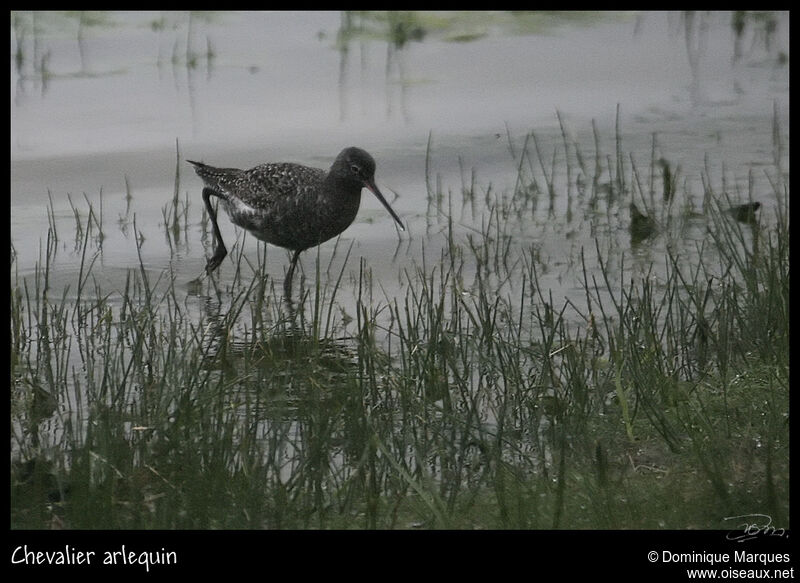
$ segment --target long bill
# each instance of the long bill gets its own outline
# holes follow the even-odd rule
[[[371,182],[365,182],[365,186],[370,190],[383,205],[388,211],[399,226],[401,230],[406,230],[402,222],[398,216],[389,204],[375,184]]]

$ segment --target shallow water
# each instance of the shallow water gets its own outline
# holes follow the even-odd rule
[[[659,256],[665,242],[656,240],[643,251],[630,249],[626,216],[599,220],[570,197],[576,174],[567,175],[558,111],[569,137],[593,162],[596,125],[603,157],[615,155],[614,127],[619,106],[622,153],[645,177],[654,154],[680,169],[682,203],[699,207],[703,196],[702,172],[708,171],[716,192],[725,188],[732,200],[761,199],[766,221],[775,202],[765,171],[788,168],[788,16],[778,13],[772,37],[752,25],[740,41],[742,56],[733,62],[735,39],[728,12],[698,16],[692,29],[680,13],[596,14],[559,18],[530,15],[455,13],[420,15],[404,43],[387,32],[386,18],[334,13],[137,13],[83,15],[52,13],[15,13],[12,23],[12,180],[11,225],[15,274],[30,276],[45,246],[50,199],[59,242],[53,270],[55,287],[74,281],[82,259],[80,221],[86,222],[90,204],[100,227],[88,234],[105,291],[122,290],[128,269],[142,264],[156,276],[169,266],[178,283],[187,283],[201,274],[212,244],[204,225],[199,181],[183,159],[200,159],[215,165],[247,167],[266,161],[290,160],[326,168],[342,147],[359,144],[377,158],[377,182],[407,225],[400,234],[379,202],[366,192],[357,220],[342,236],[340,250],[354,244],[348,267],[352,277],[363,257],[387,299],[403,293],[404,271],[438,259],[447,239],[448,216],[452,216],[454,236],[461,242],[489,219],[483,194],[513,192],[520,166],[542,186],[545,178],[530,141],[528,163],[517,158],[530,131],[545,161],[557,156],[554,174],[557,196],[539,194],[523,220],[506,222],[515,246],[535,245],[544,267],[537,285],[557,299],[583,293],[576,268],[581,249],[593,254],[598,233],[615,243],[603,247],[647,262]],[[256,260],[259,244],[224,220],[220,223],[228,246]],[[176,180],[176,147],[180,154],[178,195],[183,231],[172,240],[168,228]],[[267,247],[267,270],[280,282],[289,260],[286,251]],[[333,241],[319,248],[321,265],[327,266],[335,247]],[[474,201],[463,205],[462,188],[471,186],[474,172]],[[316,253],[306,252],[301,263],[312,274]],[[438,184],[445,199],[432,203],[429,186]],[[232,275],[232,260],[218,271],[221,282]],[[782,149],[776,153],[773,121],[777,120]],[[426,152],[430,141],[430,170],[426,177]],[[335,257],[330,272],[339,272]]]
[[[236,456],[281,454],[278,482],[304,481],[318,428],[331,435],[330,464],[347,475],[360,458],[358,426],[384,413],[390,437],[399,425],[424,433],[414,452],[435,477],[445,473],[437,426],[414,425],[429,413],[449,424],[439,405],[452,388],[448,374],[463,374],[457,387],[482,397],[468,404],[479,435],[496,436],[495,390],[505,381],[504,356],[483,357],[474,318],[486,317],[516,366],[531,422],[513,422],[520,440],[502,454],[543,470],[552,463],[548,406],[557,407],[556,388],[538,368],[541,362],[557,367],[573,345],[554,346],[556,316],[564,318],[570,339],[581,338],[608,297],[603,278],[620,287],[639,275],[652,278],[657,293],[670,256],[687,271],[689,285],[727,268],[715,261],[706,193],[727,197],[721,206],[753,199],[762,203],[759,222],[770,225],[788,183],[788,14],[776,14],[772,36],[753,22],[737,45],[728,13],[703,14],[691,22],[678,13],[548,15],[495,13],[358,14],[322,13],[136,13],[12,13],[12,294],[12,360],[21,372],[12,392],[12,455],[23,462],[54,459],[67,476],[96,426],[95,440],[127,459],[137,447],[169,468],[178,455],[231,446],[229,465],[237,466]],[[201,184],[185,158],[243,168],[267,161],[294,161],[325,168],[348,145],[362,146],[377,158],[377,183],[408,227],[401,233],[378,201],[365,191],[357,221],[339,238],[303,254],[294,287],[310,292],[300,318],[326,327],[322,334],[294,335],[280,296],[289,253],[263,245],[222,218],[220,225],[230,253],[213,277],[194,285],[213,249],[200,194]],[[631,201],[667,227],[637,243],[631,231]],[[422,369],[441,356],[445,340],[464,349],[462,366]],[[662,157],[677,178],[672,203],[664,203]],[[381,346],[366,358],[354,336],[372,330]],[[459,309],[451,323],[436,322],[441,301]],[[598,371],[607,354],[585,334]],[[526,334],[504,344],[515,317]],[[177,483],[197,482],[178,460]],[[754,246],[754,231],[746,227],[736,245]],[[607,401],[609,388],[600,377],[591,389]],[[402,436],[390,458],[411,456]],[[371,395],[359,370],[369,360]],[[315,290],[322,294],[319,320],[313,315]],[[421,399],[408,409],[394,393]],[[471,440],[472,422],[454,419]],[[150,318],[151,295],[162,318]],[[100,477],[113,456],[96,463]],[[246,449],[249,435],[256,435],[259,447]]]

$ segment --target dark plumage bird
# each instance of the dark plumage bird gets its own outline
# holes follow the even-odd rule
[[[202,196],[212,222],[216,246],[213,256],[207,260],[206,272],[210,274],[220,265],[227,253],[218,225],[216,212],[210,201],[211,195],[219,198],[223,207],[234,224],[247,230],[260,240],[294,251],[284,285],[286,297],[290,297],[292,278],[300,253],[339,235],[353,222],[359,209],[362,189],[366,187],[376,196],[403,230],[403,224],[375,184],[375,161],[369,153],[356,147],[350,147],[341,151],[328,172],[294,163],[266,163],[247,170],[228,168],[217,168],[189,160],[204,183]]]
[[[757,221],[756,212],[761,208],[761,203],[757,201],[751,203],[747,203],[735,206],[726,211],[737,221],[748,224],[755,224]]]
[[[658,232],[658,225],[654,219],[642,213],[634,203],[630,203],[630,208],[631,218],[630,229],[632,242],[636,244],[653,235]]]

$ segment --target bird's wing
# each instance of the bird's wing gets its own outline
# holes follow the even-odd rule
[[[240,184],[237,193],[243,201],[257,208],[267,208],[279,204],[291,203],[293,198],[298,202],[305,197],[312,195],[317,191],[325,175],[323,170],[290,163],[272,163],[258,166],[244,172],[240,179],[248,184]]]

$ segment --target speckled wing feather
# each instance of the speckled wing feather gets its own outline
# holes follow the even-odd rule
[[[314,194],[326,175],[323,170],[292,163],[270,163],[260,165],[248,170],[243,170],[232,168],[217,168],[197,162],[188,161],[194,165],[197,173],[207,186],[226,198],[231,194],[255,209],[266,210],[281,202],[290,202],[286,199],[303,198]]]
[[[323,170],[292,163],[270,163],[257,166],[249,170],[244,171],[234,179],[234,192],[245,203],[256,209],[266,210],[277,204],[291,202],[287,199],[299,199],[295,203],[317,194],[325,175]]]

